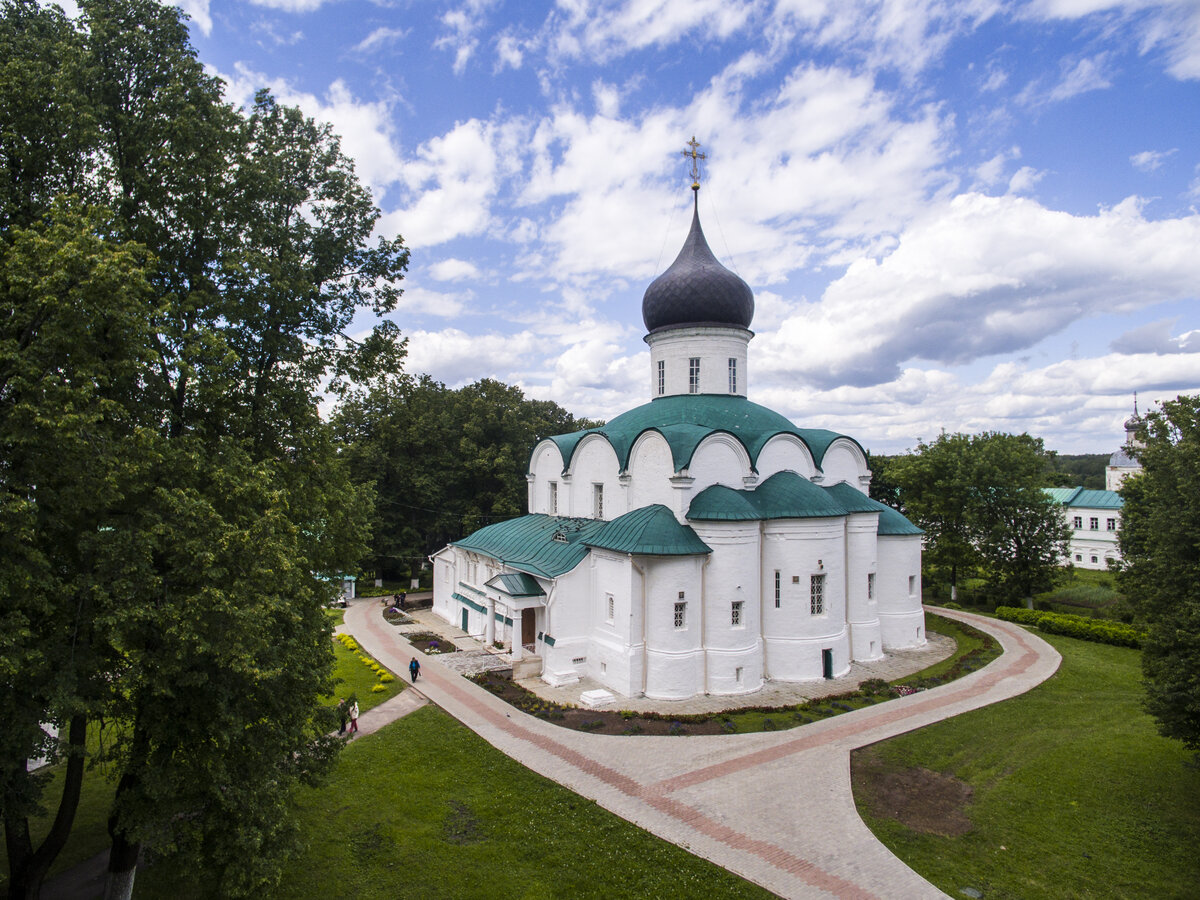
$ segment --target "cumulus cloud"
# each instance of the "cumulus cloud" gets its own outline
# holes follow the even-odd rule
[[[1027,348],[1076,320],[1102,312],[1134,310],[1161,301],[1196,297],[1200,283],[1200,258],[1193,250],[1200,240],[1200,214],[1161,221],[1146,220],[1134,198],[1086,218],[1048,209],[1027,198],[967,193],[933,209],[904,232],[895,251],[881,259],[860,258],[827,290],[819,303],[806,306],[761,343],[758,368],[808,378],[820,387],[835,384],[871,385],[894,380],[906,361],[920,359],[953,365]]]
[[[1111,347],[1114,352],[1126,354],[1159,354],[1192,353],[1200,351],[1200,331],[1192,330],[1177,336],[1171,334],[1179,319],[1164,319],[1147,323],[1125,332],[1112,342]]]
[[[431,277],[439,281],[455,281],[479,278],[481,273],[477,266],[469,261],[451,257],[432,264],[427,268]]]
[[[369,102],[359,101],[341,78],[332,82],[323,97],[297,89],[285,79],[271,78],[239,64],[232,75],[220,75],[226,83],[226,97],[236,105],[250,104],[258,88],[267,87],[281,103],[298,107],[307,115],[321,122],[329,123],[340,138],[342,150],[354,160],[357,174],[373,191],[377,199],[399,178],[403,164],[393,123],[393,103],[385,99]]]
[[[484,378],[493,378],[513,382],[512,373],[528,366],[530,358],[539,358],[540,338],[532,331],[526,330],[511,334],[490,333],[472,335],[456,327],[438,331],[419,330],[410,332],[406,368],[410,372],[427,374],[452,386],[458,386]]]
[[[455,317],[463,315],[471,309],[475,296],[472,291],[454,292],[441,292],[418,286],[406,286],[397,307],[399,311],[434,317]]]

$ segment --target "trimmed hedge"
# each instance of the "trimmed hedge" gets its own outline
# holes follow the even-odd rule
[[[1114,621],[1094,619],[1089,617],[1002,606],[996,609],[996,616],[1002,620],[1035,627],[1045,632],[1063,635],[1089,641],[1127,647],[1140,648],[1146,637],[1146,629]]]

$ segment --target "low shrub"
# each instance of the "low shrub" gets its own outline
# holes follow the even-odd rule
[[[1145,629],[1124,623],[1081,616],[1009,607],[999,607],[996,612],[997,617],[1003,620],[1034,627],[1047,632],[1089,641],[1125,647],[1140,648],[1146,636]]]
[[[379,681],[382,683],[387,683],[392,682],[396,679],[390,672],[382,671],[379,676]]]
[[[382,684],[375,684],[371,689],[371,693],[381,693],[385,691],[386,687]]]

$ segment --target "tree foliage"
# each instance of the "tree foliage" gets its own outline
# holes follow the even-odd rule
[[[127,894],[140,848],[176,855],[226,894],[246,894],[275,877],[290,834],[286,799],[296,782],[317,776],[333,758],[317,699],[328,690],[332,659],[323,607],[332,589],[316,576],[350,568],[366,546],[370,497],[353,482],[316,404],[319,392],[399,365],[404,347],[394,326],[384,322],[357,344],[345,335],[356,313],[391,311],[408,257],[399,238],[368,244],[378,213],[331,132],[261,93],[248,113],[231,107],[195,57],[181,13],[151,0],[84,0],[77,23],[30,0],[0,2],[0,553],[0,809],[9,849],[11,896],[33,896],[71,826],[89,723],[113,722],[104,754],[120,780],[110,822],[112,883]],[[50,837],[35,847],[28,826],[45,778],[26,772],[26,760],[42,754],[67,761],[67,784]],[[57,740],[42,731],[45,721],[60,725]]]
[[[1134,605],[1139,619],[1147,625],[1150,633],[1143,646],[1143,670],[1146,678],[1147,706],[1163,734],[1181,741],[1192,750],[1200,751],[1200,396],[1181,396],[1144,416],[1138,435],[1143,445],[1133,449],[1143,471],[1125,480],[1120,491],[1124,499],[1119,541],[1123,561],[1118,576],[1121,589]]]
[[[393,378],[346,398],[332,419],[346,447],[345,457],[356,480],[375,484],[376,514],[371,552],[363,567],[391,579],[415,573],[428,554],[484,525],[523,514],[527,508],[527,474],[530,451],[540,438],[590,427],[595,423],[579,420],[552,402],[526,399],[520,389],[487,378],[454,391],[426,376]]]
[[[989,432],[978,435],[942,434],[932,443],[919,443],[916,453],[891,459],[887,468],[907,515],[926,532],[925,560],[932,569],[942,574],[954,589],[962,576],[979,571],[987,577],[991,590],[1003,599],[1022,598],[1049,587],[1059,573],[1059,562],[1065,554],[1069,532],[1060,510],[1043,491],[1048,463],[1042,442],[1026,434],[1016,435]]]

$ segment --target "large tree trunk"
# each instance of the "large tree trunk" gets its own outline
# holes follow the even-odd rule
[[[119,822],[118,817],[115,813],[109,816],[108,829],[112,842],[105,880],[104,900],[131,900],[136,869],[141,847],[140,843],[130,841],[126,832]],[[133,787],[137,778],[127,772],[121,777],[113,804],[116,806],[123,793]]]
[[[84,773],[87,720],[83,714],[71,717],[68,732],[68,753],[63,792],[54,821],[46,837],[36,851],[32,847],[27,818],[5,820],[6,842],[10,865],[9,897],[14,900],[39,900],[42,883],[51,865],[63,848],[70,833],[78,806]]]

